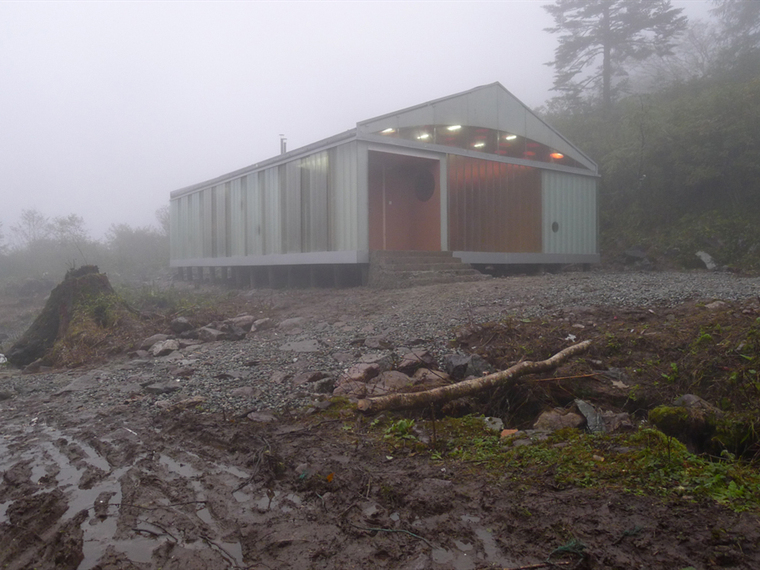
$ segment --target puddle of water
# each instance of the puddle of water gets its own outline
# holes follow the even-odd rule
[[[88,570],[96,565],[108,545],[112,544],[117,547],[127,541],[114,541],[113,537],[116,532],[118,515],[117,507],[113,506],[122,502],[122,492],[119,480],[128,470],[131,466],[125,466],[111,473],[91,489],[86,491],[79,490],[77,501],[82,504],[90,501],[81,508],[89,508],[93,507],[98,496],[102,493],[112,493],[109,502],[108,516],[104,519],[94,518],[91,510],[91,517],[84,521],[81,526],[83,533],[83,559],[77,570]],[[124,548],[119,548],[123,552],[131,557]],[[150,556],[145,561],[150,561]],[[90,523],[95,520],[95,524]],[[132,549],[130,545],[126,547]]]
[[[234,466],[219,464],[214,464],[218,471],[223,471],[228,473],[238,478],[243,479],[248,479],[250,476],[250,474]]]
[[[481,541],[483,550],[487,560],[494,561],[504,565],[514,565],[516,562],[510,559],[505,559],[501,550],[497,544],[495,539],[492,533],[482,527],[481,529],[474,530],[476,535]]]
[[[60,431],[49,426],[42,426],[42,432],[49,436],[52,440],[56,440],[63,438],[79,446],[85,453],[83,460],[92,466],[102,470],[106,472],[110,471],[111,467],[107,460],[100,455],[96,450],[86,443],[80,440],[67,435]]]
[[[237,491],[233,493],[233,496],[236,501],[240,503],[250,502],[252,500],[252,496],[249,494],[242,491]]]
[[[152,538],[136,536],[128,540],[111,541],[109,544],[113,546],[116,550],[121,552],[127,556],[130,560],[136,563],[150,563],[152,558],[152,551],[164,541]],[[106,545],[101,545],[101,554],[104,550]],[[85,570],[81,566],[76,570]]]
[[[210,512],[208,508],[203,508],[196,511],[196,515],[204,522],[208,525],[213,527],[215,524],[213,520]]]
[[[454,542],[455,546],[461,551],[464,552],[471,552],[474,548],[472,544],[470,543],[466,543],[461,541],[455,540]]]
[[[201,477],[201,473],[190,465],[186,463],[181,463],[165,455],[160,455],[159,459],[159,463],[163,464],[169,471],[186,478]]]

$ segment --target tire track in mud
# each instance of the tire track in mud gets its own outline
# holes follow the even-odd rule
[[[4,537],[0,550],[0,566],[10,569],[28,566],[89,570],[103,563],[130,564],[137,568],[149,568],[161,563],[162,557],[195,559],[183,568],[243,568],[242,548],[233,531],[217,520],[210,506],[224,502],[220,494],[229,496],[250,474],[233,466],[210,464],[194,454],[180,452],[182,460],[157,452],[144,445],[135,431],[122,427],[111,428],[99,436],[90,430],[58,428],[34,418],[26,424],[5,424],[0,444],[0,528]],[[58,534],[74,537],[66,545],[54,544]],[[133,448],[126,455],[122,452],[125,447]]]

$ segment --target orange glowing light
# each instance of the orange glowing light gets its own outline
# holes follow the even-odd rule
[[[558,152],[554,152],[550,154],[550,157],[554,159],[560,159],[564,158],[564,154]]]

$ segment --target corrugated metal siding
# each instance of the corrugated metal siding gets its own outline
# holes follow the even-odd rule
[[[255,173],[246,176],[242,179],[245,181],[244,192],[246,203],[246,242],[245,255],[260,255],[264,253],[265,246],[263,226],[264,204],[264,194],[262,186],[259,183],[259,174]]]
[[[229,249],[230,255],[237,256],[245,255],[246,239],[247,228],[246,219],[247,210],[246,205],[247,194],[243,189],[247,181],[247,176],[230,181],[229,201],[228,208],[230,213],[229,218],[228,232],[229,238]]]
[[[328,152],[324,151],[305,158],[301,160],[302,226],[302,250],[309,251],[330,251],[329,232],[330,217],[329,198],[329,185]]]
[[[263,254],[278,253],[284,253],[282,246],[282,226],[280,196],[279,167],[271,167],[259,173],[259,182],[262,186],[263,190],[263,216],[262,223],[264,230],[264,234],[263,238],[264,246]]]
[[[597,206],[596,179],[592,178],[550,171],[544,171],[542,175],[543,227],[544,253],[563,253],[592,254],[597,253]],[[556,223],[557,231],[552,227]]]
[[[332,251],[353,251],[358,249],[358,175],[357,144],[352,142],[248,174],[172,199],[172,260],[235,256]]]
[[[353,142],[328,150],[330,189],[331,196],[329,202],[333,213],[330,226],[331,251],[344,251],[360,249],[359,244],[358,225],[358,177],[357,142]]]
[[[449,249],[457,251],[501,252],[541,252],[541,171],[534,168],[452,155],[447,158],[448,179]]]
[[[301,216],[302,212],[301,195],[301,181],[299,160],[280,166],[280,188],[282,224],[282,253],[301,253]]]

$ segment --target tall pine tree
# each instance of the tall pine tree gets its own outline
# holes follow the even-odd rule
[[[555,51],[555,60],[547,64],[555,68],[554,90],[560,91],[569,98],[578,97],[589,90],[600,92],[605,110],[611,107],[615,89],[615,80],[627,75],[625,64],[632,60],[641,61],[654,54],[665,55],[671,52],[674,37],[686,27],[687,18],[681,15],[682,10],[673,8],[669,0],[558,0],[544,8],[554,17],[555,26],[545,30],[559,35],[559,44]]]

